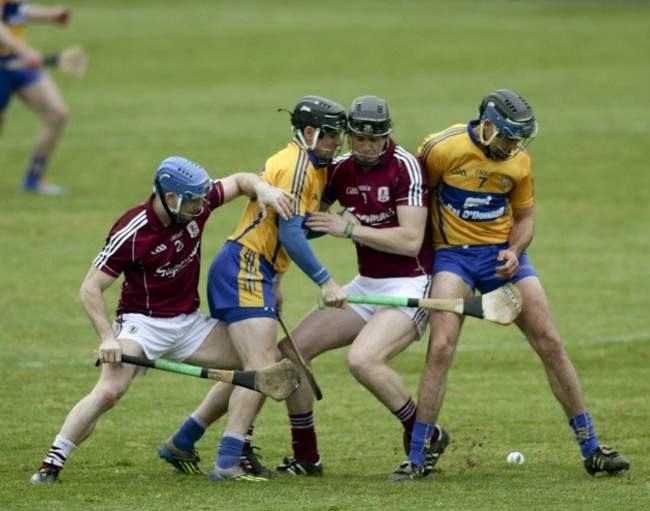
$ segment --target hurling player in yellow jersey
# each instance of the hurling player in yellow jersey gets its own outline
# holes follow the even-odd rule
[[[42,127],[36,139],[21,188],[23,191],[49,195],[59,195],[65,193],[64,189],[43,180],[48,163],[62,134],[68,115],[67,107],[53,79],[43,71],[44,59],[41,53],[27,44],[25,37],[25,27],[28,22],[37,21],[46,21],[61,25],[66,24],[70,16],[70,10],[65,7],[41,7],[22,0],[0,0],[0,12],[2,16],[0,23],[0,130],[2,129],[4,114],[13,94],[17,95],[24,103],[38,114],[42,121]],[[13,62],[22,62],[22,66],[14,67]]]
[[[327,175],[327,166],[342,144],[342,135],[346,127],[347,117],[343,108],[331,100],[316,96],[305,96],[297,103],[291,115],[294,136],[286,147],[268,159],[260,176],[263,181],[288,192],[296,199],[292,217],[289,221],[279,217],[272,209],[264,219],[253,202],[248,204],[235,231],[214,259],[208,273],[208,301],[212,317],[224,321],[245,369],[260,369],[276,362],[281,356],[276,344],[277,334],[277,313],[283,304],[280,283],[292,260],[319,287],[322,299],[330,306],[341,307],[346,304],[346,294],[316,257],[307,240],[303,223],[308,214],[319,210]],[[262,394],[242,388],[244,392],[234,389],[229,401],[226,430],[218,450],[218,456],[210,476],[214,481],[241,480],[260,480],[248,474],[240,465],[246,435],[263,401]]]
[[[479,118],[466,124],[459,124],[426,137],[418,151],[435,191],[431,212],[433,223],[435,255],[431,298],[457,298],[470,296],[476,291],[486,293],[509,282],[515,284],[523,296],[523,309],[515,322],[542,361],[553,393],[565,412],[580,447],[585,469],[592,475],[598,472],[614,474],[629,468],[629,461],[608,447],[599,444],[580,386],[577,374],[553,322],[547,298],[535,271],[525,252],[533,237],[534,209],[531,160],[525,146],[537,135],[537,124],[531,107],[519,94],[507,89],[500,89],[487,94],[479,108]],[[431,337],[430,348],[419,386],[417,414],[408,457],[389,478],[395,481],[405,481],[423,476],[424,459],[429,443],[437,440],[441,430],[436,422],[443,403],[449,371],[464,319],[453,313],[430,311]]]

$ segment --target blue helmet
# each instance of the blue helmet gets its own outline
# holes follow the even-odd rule
[[[507,137],[518,140],[531,139],[536,136],[538,127],[531,107],[525,99],[515,92],[507,89],[499,89],[487,95],[483,100],[479,108],[480,120],[489,119],[496,129],[498,138]]]
[[[211,190],[213,183],[205,169],[196,163],[183,157],[173,156],[162,161],[156,172],[154,180],[154,192],[160,197],[165,208],[172,219],[176,220],[176,216],[180,210],[181,206],[189,200],[198,197],[206,197]],[[175,208],[169,207],[164,197],[168,192],[175,193],[177,200]]]

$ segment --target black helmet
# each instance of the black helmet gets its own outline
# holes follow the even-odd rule
[[[506,136],[516,139],[531,139],[535,137],[537,133],[537,124],[531,107],[526,100],[514,91],[507,89],[498,89],[484,97],[479,108],[479,112],[480,120],[487,119],[491,121],[498,131],[498,138],[502,138]]]
[[[354,99],[351,106],[348,122],[348,130],[358,135],[368,135],[378,137],[388,136],[392,131],[392,123],[386,102],[381,98],[374,96],[362,96]]]
[[[347,118],[343,107],[337,103],[322,97],[314,96],[304,96],[296,105],[291,116],[291,123],[294,129],[302,131],[305,127],[310,126],[314,128],[319,129],[323,132],[332,131],[340,131],[345,129]]]

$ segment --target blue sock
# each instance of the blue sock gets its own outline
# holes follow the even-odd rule
[[[187,418],[178,431],[172,438],[173,443],[179,450],[186,451],[192,451],[196,442],[202,437],[206,429],[191,416]]]
[[[409,456],[407,460],[424,468],[425,462],[425,454],[430,445],[431,438],[436,428],[436,424],[430,424],[417,421],[416,420],[412,433]]]
[[[570,420],[569,423],[573,430],[577,441],[581,449],[582,458],[586,458],[599,448],[599,443],[596,436],[592,420],[592,419],[588,411],[584,413],[577,415]]]
[[[245,441],[243,436],[225,432],[223,437],[219,446],[218,452],[217,463],[218,466],[223,469],[227,469],[232,467],[239,463],[243,450]]]
[[[45,173],[47,166],[47,157],[33,155],[31,159],[26,172],[23,183],[23,188],[34,188]]]

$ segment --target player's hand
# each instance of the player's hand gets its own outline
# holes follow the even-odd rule
[[[517,254],[510,250],[500,250],[497,257],[497,262],[503,262],[503,264],[495,268],[495,277],[502,280],[509,280],[515,276],[519,268],[519,262]]]
[[[347,302],[347,296],[343,290],[333,278],[331,278],[321,286],[321,298],[326,306],[331,307],[344,308]]]
[[[276,304],[276,309],[280,315],[283,311],[283,304],[284,300],[282,291],[280,288],[279,284],[277,285],[274,283],[272,288]]]
[[[97,360],[101,363],[110,363],[114,364],[121,363],[122,347],[120,343],[116,338],[113,338],[102,341],[96,353]]]
[[[58,24],[63,25],[67,23],[70,17],[70,10],[66,7],[58,6],[52,8],[50,12],[50,18],[53,22]]]
[[[331,212],[313,212],[305,222],[305,226],[314,231],[319,232],[323,232],[341,238],[345,237],[345,230],[349,221],[341,216]]]
[[[19,53],[19,55],[25,68],[29,70],[37,70],[42,68],[44,64],[44,59],[41,53],[34,49],[30,48],[26,48]]]
[[[257,198],[257,202],[262,213],[262,217],[266,219],[267,213],[267,208],[270,207],[274,208],[280,217],[287,221],[292,219],[295,201],[295,197],[285,190],[272,186],[265,182],[262,182],[255,186],[255,191]]]

